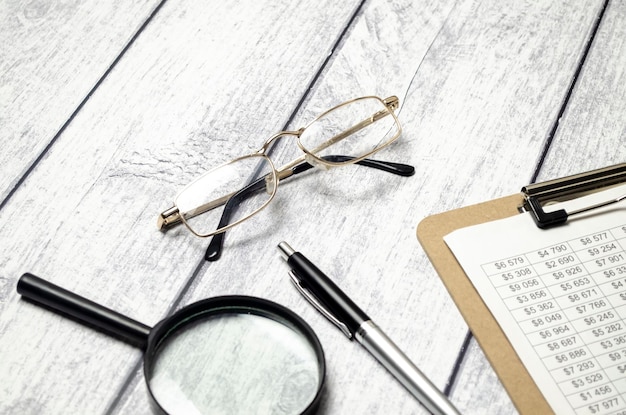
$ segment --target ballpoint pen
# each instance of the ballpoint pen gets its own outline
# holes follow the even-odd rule
[[[332,322],[339,327],[350,340],[355,339],[387,369],[421,404],[433,414],[438,415],[460,415],[458,411],[443,393],[438,390],[431,382],[361,309],[321,271],[303,255],[292,248],[284,241],[277,246],[283,257],[291,268],[290,275],[292,281],[300,293],[319,311]]]

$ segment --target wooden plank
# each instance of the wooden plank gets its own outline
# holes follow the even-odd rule
[[[487,360],[482,350],[474,338],[472,338],[469,345],[465,356],[459,369],[459,376],[451,392],[452,398],[463,408],[465,414],[481,414],[487,412],[491,414],[514,414],[518,413],[512,403],[498,377]],[[475,384],[477,388],[470,387]]]
[[[133,373],[140,358],[140,351],[20,300],[14,289],[21,272],[30,271],[152,326],[164,315],[201,260],[200,252],[205,242],[188,237],[181,229],[164,235],[156,230],[156,214],[166,207],[181,184],[228,154],[248,151],[271,131],[281,127],[315,75],[355,7],[356,2],[334,2],[229,4],[220,2],[209,7],[202,1],[181,3],[168,2],[62,134],[41,164],[36,168],[1,211],[0,247],[12,254],[2,258],[2,296],[0,302],[2,372],[12,380],[4,384],[0,393],[0,412],[29,413],[101,413],[114,404],[128,374]]]
[[[314,173],[283,186],[272,208],[253,224],[230,232],[224,256],[218,263],[205,264],[182,304],[210,296],[234,292],[269,297],[291,308],[311,323],[320,337],[328,356],[328,391],[322,404],[322,413],[424,413],[408,393],[363,350],[348,341],[289,287],[285,266],[279,258],[274,245],[284,239],[317,262],[360,304],[440,388],[444,387],[467,329],[415,240],[415,225],[426,215],[514,191],[521,176],[530,177],[548,131],[574,70],[585,39],[585,28],[591,28],[600,2],[563,6],[541,6],[506,2],[445,4],[428,16],[423,4],[371,2],[357,20],[292,126],[297,127],[331,104],[352,96],[374,92],[381,95],[397,93],[404,104],[399,116],[405,130],[402,139],[379,157],[415,164],[417,172],[414,178],[402,179],[357,167]],[[472,402],[452,396],[462,413],[514,412],[503,389],[492,390],[491,383],[476,384],[470,380],[456,385],[456,391],[472,389],[477,399]],[[145,406],[146,392],[143,384],[136,379],[120,405],[119,413],[134,412]],[[294,154],[288,145],[277,149],[276,158],[287,159]],[[423,32],[424,22],[432,31]]]
[[[626,108],[626,74],[624,73],[626,48],[624,23],[626,22],[626,5],[619,2],[610,2],[571,96],[542,166],[537,181],[543,181],[623,162],[626,160],[626,149],[622,127],[619,122]],[[473,341],[460,372],[458,384],[486,384],[495,390],[502,388],[493,376],[488,363]],[[483,409],[477,404],[485,399],[484,391],[468,388],[459,388],[453,392],[453,396],[471,409],[467,413],[482,413]],[[510,413],[501,408],[505,402],[501,399],[493,404],[491,413]]]
[[[626,5],[622,2],[610,2],[587,61],[583,67],[579,80],[574,89],[572,98],[559,124],[554,141],[539,174],[538,181],[548,180],[553,178],[625,162],[626,158],[626,131],[623,121],[623,115],[626,109]]]
[[[3,44],[0,54],[0,121],[3,127],[0,143],[2,147],[0,154],[0,203],[4,200],[48,145],[95,85],[110,67],[126,45],[159,3],[155,0],[146,0],[131,3],[121,2],[3,2],[0,15],[0,38]]]

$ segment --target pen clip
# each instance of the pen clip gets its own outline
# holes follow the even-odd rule
[[[349,339],[353,339],[353,335],[346,325],[334,316],[330,311],[325,308],[322,304],[313,294],[303,287],[299,278],[294,270],[291,270],[289,273],[290,278],[295,287],[306,300],[314,307],[325,317],[340,329]]]

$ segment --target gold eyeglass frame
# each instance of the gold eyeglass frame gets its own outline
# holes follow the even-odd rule
[[[231,160],[204,173],[199,177],[188,184],[177,194],[175,200],[188,189],[207,175],[216,170],[244,159],[260,157],[266,161],[271,168],[271,177],[266,177],[267,189],[271,190],[269,197],[265,203],[248,215],[232,223],[208,233],[198,233],[187,221],[187,217],[193,217],[225,204],[233,196],[234,192],[197,208],[192,212],[181,215],[176,204],[159,215],[157,225],[159,230],[164,231],[181,223],[191,232],[195,235],[202,238],[209,237],[226,231],[257,214],[267,206],[275,196],[280,180],[289,177],[293,174],[292,168],[305,161],[317,167],[328,168],[354,164],[368,157],[386,147],[398,139],[402,132],[402,128],[394,111],[399,108],[399,100],[397,96],[391,96],[385,99],[375,96],[365,96],[346,101],[327,110],[309,122],[306,126],[294,131],[281,131],[268,138],[260,149],[252,153]],[[385,107],[352,127],[331,138],[313,150],[306,149],[302,144],[300,138],[306,129],[328,114],[338,109],[359,101],[369,99],[376,99]],[[397,127],[396,133],[383,144],[364,154],[346,161],[337,162],[326,160],[314,154],[319,152],[381,119],[391,114]],[[304,154],[277,169],[267,153],[272,143],[285,136],[293,136],[297,138],[297,145]]]

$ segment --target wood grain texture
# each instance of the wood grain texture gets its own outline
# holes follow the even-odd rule
[[[257,3],[253,6],[225,2],[208,8],[204,2],[167,3],[64,132],[47,155],[1,212],[0,246],[11,255],[2,256],[1,355],[13,357],[1,360],[2,372],[12,380],[2,386],[2,412],[39,413],[100,413],[113,405],[127,378],[138,366],[140,351],[19,300],[14,287],[19,274],[27,270],[150,325],[164,316],[201,259],[200,250],[204,244],[179,230],[163,235],[156,230],[156,215],[167,206],[179,187],[205,167],[223,161],[224,154],[244,152],[259,144],[260,138],[283,125],[354,10],[354,4],[281,4]],[[280,84],[285,88],[269,96],[261,89]],[[205,150],[207,141],[216,144],[211,155]]]
[[[558,125],[555,136],[539,174],[538,181],[548,180],[626,161],[626,142],[622,117],[626,107],[626,74],[624,74],[626,46],[624,39],[624,24],[626,20],[626,5],[622,2],[610,2],[570,99],[566,104],[565,112]],[[459,375],[458,385],[471,384],[487,384],[493,390],[502,390],[502,387],[494,376],[481,350],[472,342]],[[477,404],[485,399],[485,393],[481,390],[457,388],[453,392],[453,398],[467,402],[467,407],[473,409],[467,413],[478,413]],[[500,396],[500,402],[493,402],[494,413],[507,413],[500,410],[505,400],[500,394],[492,394],[491,399]]]
[[[0,202],[5,199],[25,173],[49,144],[92,89],[113,63],[159,2],[148,0],[129,3],[113,1],[102,4],[93,1],[83,2],[72,0],[50,1],[21,1],[7,0],[0,3],[0,38],[4,42],[0,52],[0,124],[4,127],[0,137],[2,148],[0,155]]]
[[[440,388],[444,388],[467,329],[415,239],[415,225],[426,215],[515,191],[519,182],[530,178],[601,2],[533,4],[513,2],[434,1],[423,4],[371,0],[350,20],[359,3],[268,2],[240,5],[235,2],[167,2],[0,213],[0,246],[11,255],[0,256],[0,355],[0,371],[13,380],[0,388],[0,410],[25,413],[150,413],[137,350],[20,300],[13,290],[20,272],[30,271],[148,324],[154,324],[172,308],[218,294],[250,294],[270,299],[292,308],[314,327],[327,353],[328,377],[321,413],[425,413],[412,397],[361,348],[348,340],[304,301],[289,284],[275,245],[284,239],[310,257],[359,303]],[[410,163],[417,168],[415,177],[402,178],[356,166],[324,172],[312,171],[282,185],[274,202],[256,220],[229,232],[223,259],[210,265],[202,260],[207,241],[195,239],[179,228],[163,235],[155,230],[156,217],[182,185],[212,165],[257,148],[265,138],[283,127],[305,97],[290,127],[297,127],[328,106],[362,94],[399,95],[404,136],[378,158]],[[464,413],[512,412],[504,392],[466,380],[455,385],[453,399]],[[287,140],[275,148],[277,163],[292,157],[297,146]],[[315,78],[337,40],[341,41],[319,77]],[[459,392],[471,389],[476,397],[489,396],[472,401]]]
[[[204,265],[183,304],[208,296],[232,292],[269,296],[295,310],[313,324],[325,347],[329,364],[328,389],[321,413],[414,413],[422,411],[402,388],[361,349],[346,342],[342,334],[322,318],[288,286],[285,267],[278,258],[274,246],[283,238],[317,262],[385,329],[436,384],[443,388],[465,333],[465,327],[414,240],[414,227],[422,216],[497,195],[519,179],[520,172],[530,178],[545,137],[576,66],[584,40],[579,24],[591,26],[593,19],[585,9],[599,4],[583,5],[566,16],[563,9],[531,10],[508,3],[505,8],[468,2],[442,10],[439,30],[423,44],[412,40],[421,38],[416,21],[421,23],[425,12],[408,3],[391,7],[385,2],[368,4],[296,118],[295,127],[332,103],[339,101],[356,90],[366,92],[373,87],[380,95],[399,92],[404,104],[400,116],[405,132],[403,138],[380,157],[409,162],[417,167],[416,177],[402,180],[358,167],[315,174],[285,185],[264,219],[229,233],[226,250],[222,261]],[[457,400],[463,413],[515,412],[501,388],[500,395],[472,402]],[[146,393],[141,382],[135,381],[136,389],[129,394],[119,412],[134,412],[145,405]],[[465,383],[457,389],[471,388],[478,394],[491,395],[489,384]],[[276,158],[291,156],[289,145],[277,150]],[[238,277],[226,279],[235,270]],[[386,71],[395,67],[393,77]],[[369,73],[378,69],[378,78]]]
[[[459,406],[464,408],[466,414],[473,414],[486,413],[485,408],[489,408],[488,413],[493,415],[517,413],[501,383],[486,358],[482,350],[474,338],[469,345],[462,363],[459,369],[459,378],[452,390],[451,395],[453,399]]]
[[[626,3],[619,2],[610,2],[586,62],[573,92],[572,98],[566,108],[537,180],[548,180],[552,178],[626,162],[626,126],[623,115],[626,111]]]

